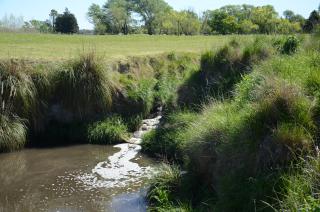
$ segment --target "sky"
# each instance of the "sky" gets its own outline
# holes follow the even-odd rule
[[[44,20],[49,19],[49,14],[51,9],[55,9],[59,12],[62,13],[66,7],[76,16],[80,29],[92,29],[93,27],[88,21],[86,15],[88,9],[91,4],[95,3],[100,5],[104,4],[107,0],[0,0],[0,20],[4,15],[8,15],[12,14],[16,16],[23,16],[25,20],[37,19],[38,20]],[[318,8],[320,1],[318,0],[257,0],[253,1],[245,0],[166,0],[175,10],[192,9],[199,14],[208,9],[216,9],[229,4],[249,4],[259,6],[269,4],[273,5],[279,14],[282,14],[284,10],[289,9],[308,18],[311,11]]]

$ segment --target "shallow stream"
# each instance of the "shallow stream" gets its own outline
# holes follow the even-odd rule
[[[154,119],[144,120],[143,126],[134,135],[130,140],[133,144],[128,143],[111,146],[82,145],[56,148],[40,149],[26,149],[19,152],[0,154],[0,212],[27,211],[58,211],[62,212],[85,211],[93,212],[98,211],[132,211],[137,212],[146,210],[146,204],[144,199],[148,180],[152,174],[155,162],[140,153],[141,147],[139,144],[142,134],[156,127],[161,117]]]

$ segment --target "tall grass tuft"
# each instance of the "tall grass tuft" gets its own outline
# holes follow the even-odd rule
[[[87,119],[97,114],[101,115],[106,114],[112,103],[112,97],[114,89],[114,86],[107,69],[103,68],[103,63],[96,57],[95,53],[88,53],[80,56],[79,58],[72,61],[63,66],[61,71],[56,76],[56,82],[55,96],[62,104],[65,109],[75,114],[77,118],[83,119]]]
[[[175,189],[179,188],[181,184],[181,173],[180,169],[176,166],[172,166],[165,164],[163,164],[159,169],[154,177],[147,194],[147,197],[149,201],[149,210],[152,211],[167,211],[171,209],[172,209],[174,203],[170,200],[175,196],[172,196],[175,191]]]
[[[4,115],[0,115],[0,152],[7,152],[17,150],[23,148],[26,142],[27,129],[24,123],[18,118],[14,116],[10,118]]]
[[[1,114],[14,114],[24,118],[28,118],[34,110],[35,105],[37,100],[36,98],[37,92],[34,84],[31,77],[27,74],[29,67],[22,62],[24,61],[18,61],[10,60],[8,61],[0,62],[0,88]]]
[[[29,119],[36,116],[34,108],[36,107],[37,100],[36,97],[37,92],[31,77],[27,73],[29,67],[25,65],[22,61],[16,61],[10,60],[6,61],[0,62],[0,133],[0,152],[6,152],[21,149],[25,145],[26,141],[27,127],[22,119]]]
[[[275,41],[273,45],[274,45],[281,54],[284,54],[291,55],[297,52],[301,42],[300,41],[297,36],[295,36],[291,35],[291,36],[280,38],[276,40]]]
[[[29,119],[30,130],[37,132],[43,131],[45,128],[46,123],[48,116],[51,101],[54,88],[54,84],[53,81],[55,70],[54,71],[51,67],[37,66],[32,69],[29,74],[32,80],[36,90],[36,97],[37,101],[36,101],[34,106],[31,111],[32,111],[32,115]]]
[[[279,209],[282,211],[316,211],[320,210],[320,202],[319,198],[320,190],[320,160],[319,155],[315,157],[311,157],[304,159],[301,158],[301,162],[292,168],[289,173],[285,174],[282,178],[283,182],[282,191],[278,193],[277,202],[271,207]]]

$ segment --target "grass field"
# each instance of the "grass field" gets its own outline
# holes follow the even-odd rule
[[[218,48],[227,42],[233,36],[164,36],[133,35],[127,36],[112,35],[102,36],[74,35],[31,34],[5,33],[0,33],[0,58],[19,58],[37,60],[52,61],[68,59],[78,55],[85,50],[95,51],[99,55],[107,59],[118,58],[129,56],[146,55],[151,55],[164,53],[173,51],[178,52],[201,52],[210,48]]]

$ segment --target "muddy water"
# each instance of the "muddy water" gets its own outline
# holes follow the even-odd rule
[[[69,212],[78,211],[145,211],[145,203],[143,197],[145,193],[143,189],[146,185],[147,180],[151,174],[154,162],[139,153],[141,146],[133,144],[122,144],[115,146],[98,146],[86,145],[49,149],[27,149],[19,152],[4,154],[0,154],[0,211],[65,211]]]

